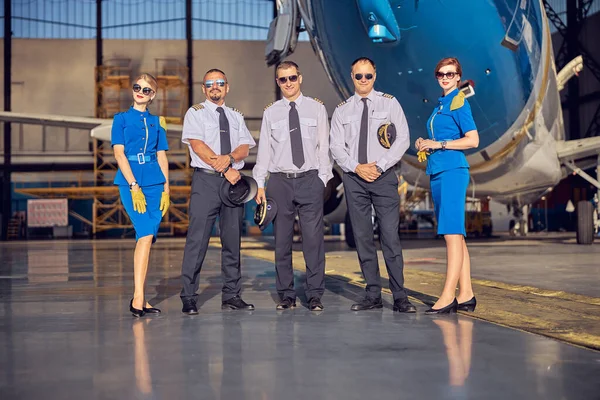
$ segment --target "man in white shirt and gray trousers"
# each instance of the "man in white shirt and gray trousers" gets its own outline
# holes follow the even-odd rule
[[[296,295],[292,262],[292,244],[295,215],[298,211],[306,270],[305,289],[309,310],[320,311],[324,309],[321,299],[324,292],[324,278],[325,262],[323,222],[323,194],[326,184],[332,177],[332,164],[329,148],[329,128],[327,111],[320,100],[305,96],[301,92],[302,76],[296,62],[285,61],[277,66],[276,79],[284,98],[268,105],[263,113],[256,163],[252,174],[258,185],[256,200],[259,204],[268,198],[277,204],[277,214],[274,219],[275,241],[276,285],[280,300],[276,310],[290,309],[296,306]],[[265,193],[265,181],[269,174],[268,186]]]
[[[372,206],[374,208],[380,229],[380,240],[384,258],[389,277],[389,283],[394,299],[393,311],[412,313],[416,312],[416,308],[409,302],[404,285],[402,248],[399,237],[399,206],[398,181],[393,169],[409,147],[409,132],[406,118],[398,101],[391,95],[373,90],[376,77],[375,63],[367,57],[361,57],[352,63],[351,74],[356,93],[337,107],[331,120],[331,151],[334,159],[344,171],[343,182],[349,215],[356,241],[356,246],[361,269],[367,285],[365,298],[351,308],[355,311],[382,308],[381,283],[376,247],[373,241]],[[391,146],[388,140],[378,141],[378,128],[393,123],[397,135]]]

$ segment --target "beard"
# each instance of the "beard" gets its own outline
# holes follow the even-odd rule
[[[222,97],[222,96],[221,92],[217,91],[213,91],[209,93],[209,95],[210,99],[214,101],[219,101]]]

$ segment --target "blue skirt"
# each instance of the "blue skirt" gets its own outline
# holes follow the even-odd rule
[[[440,235],[453,234],[461,234],[466,237],[465,222],[465,206],[467,189],[470,178],[468,168],[456,168],[454,169],[446,170],[430,176],[430,183],[437,223],[437,232]]]
[[[156,184],[158,185],[144,186],[141,189],[146,199],[146,212],[142,214],[134,210],[129,186],[119,185],[120,196],[123,205],[133,225],[136,235],[136,241],[145,236],[153,235],[153,244],[156,240],[157,235],[162,217],[162,213],[160,210],[160,202],[164,186],[163,184]]]

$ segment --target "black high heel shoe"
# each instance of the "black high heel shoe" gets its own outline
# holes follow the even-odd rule
[[[476,307],[477,303],[475,296],[474,295],[471,299],[465,302],[461,303],[458,304],[458,310],[472,312],[474,312]]]
[[[140,318],[141,317],[145,314],[145,312],[142,308],[142,310],[137,309],[133,307],[133,299],[131,299],[130,304],[130,311],[134,317]]]
[[[161,310],[157,308],[151,307],[149,308],[143,307],[143,311],[148,314],[160,314],[161,312]]]
[[[425,311],[425,314],[450,314],[455,313],[457,312],[458,304],[458,303],[455,297],[452,303],[440,309],[435,309],[431,308]]]

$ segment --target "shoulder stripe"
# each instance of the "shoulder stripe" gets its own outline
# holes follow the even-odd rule
[[[270,103],[264,107],[264,111],[265,111],[274,104],[276,103],[274,102],[272,102]]]
[[[160,116],[159,119],[159,124],[165,131],[166,133],[167,129],[167,124],[166,120],[164,116]]]
[[[195,104],[190,107],[197,111],[204,108],[204,105],[200,103],[196,104]]]
[[[393,99],[394,97],[393,95],[385,93],[383,93],[382,96],[386,98]]]
[[[323,105],[324,105],[324,102],[321,100],[315,97],[308,97],[315,101]]]
[[[242,115],[243,117],[244,115],[241,111],[234,107],[231,107],[233,111],[234,111]]]
[[[344,100],[344,101],[337,105],[336,108],[338,108],[343,105],[347,103],[347,100]]]
[[[465,95],[464,93],[459,91],[457,95],[453,98],[450,106],[450,110],[452,111],[460,108],[464,106],[465,100]]]

